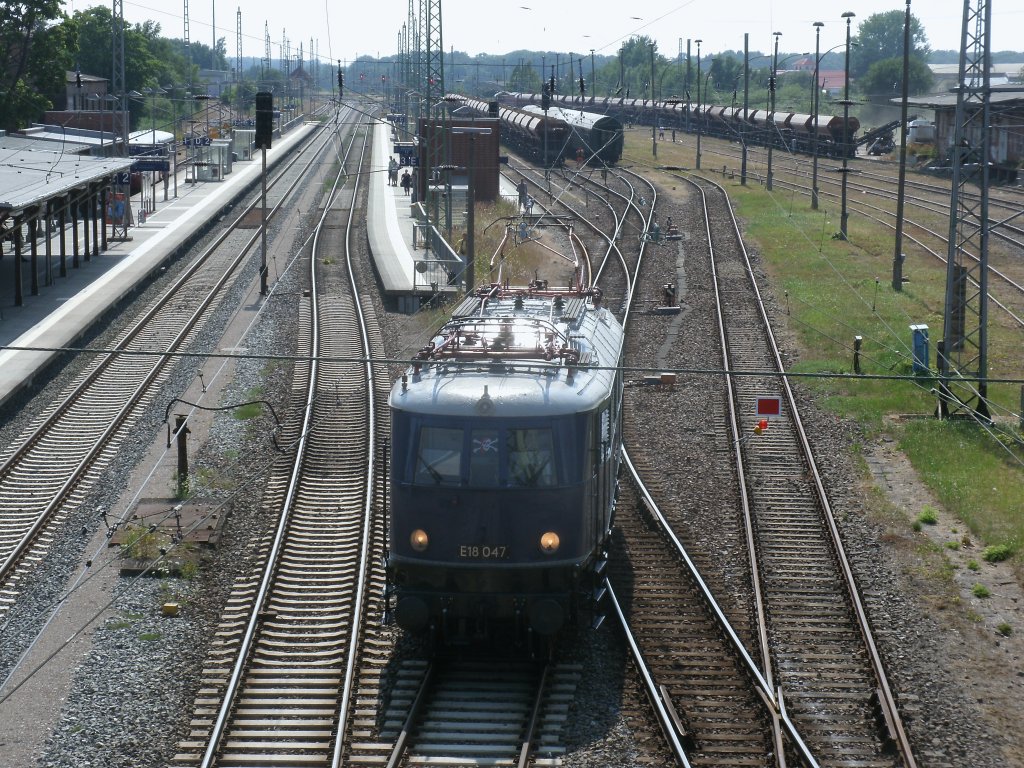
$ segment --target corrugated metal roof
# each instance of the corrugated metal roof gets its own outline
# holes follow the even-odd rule
[[[1,135],[0,140],[0,211],[19,211],[33,206],[94,181],[99,181],[119,171],[130,170],[131,160],[127,158],[96,158],[71,154],[66,146],[20,137]]]
[[[935,94],[908,98],[908,105],[927,108],[955,108],[957,101],[957,93],[952,93]],[[1017,102],[1024,103],[1024,89],[1016,87],[1005,89],[999,89],[993,88],[990,92],[990,103],[997,104],[1011,105]],[[901,104],[901,99],[896,98],[888,100],[894,104]]]

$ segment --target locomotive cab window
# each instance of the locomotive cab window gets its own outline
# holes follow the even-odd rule
[[[509,429],[507,435],[508,469],[508,482],[509,486],[530,487],[549,487],[556,485],[556,477],[554,469],[554,455],[552,433],[551,429]]]
[[[417,436],[413,451],[409,452],[406,467],[400,474],[417,486],[460,486],[470,488],[554,488],[562,484],[580,482],[579,470],[571,457],[581,455],[575,443],[577,432],[571,419],[566,419],[553,426],[496,425],[487,427],[469,423],[465,427],[435,426],[421,423],[412,430]]]
[[[461,477],[461,462],[463,435],[463,430],[437,427],[423,427],[420,432],[418,452],[416,458],[415,483],[425,485],[459,484]]]

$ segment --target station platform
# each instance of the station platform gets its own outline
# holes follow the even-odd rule
[[[0,408],[16,393],[32,385],[33,379],[60,354],[59,348],[71,346],[109,310],[209,227],[225,208],[259,181],[262,164],[258,153],[252,161],[235,161],[232,172],[220,181],[185,183],[185,168],[178,170],[177,197],[157,201],[156,210],[147,214],[146,219],[128,230],[128,241],[110,241],[108,249],[73,268],[68,256],[67,277],[59,277],[56,265],[51,267],[52,280],[48,285],[41,274],[39,295],[25,295],[22,306],[15,306],[10,291],[0,289]],[[317,124],[303,124],[276,138],[267,155],[268,170],[316,129]],[[0,259],[0,287],[14,284],[14,256],[5,252]],[[59,254],[59,243],[51,246],[52,253]]]
[[[424,300],[436,294],[456,294],[466,289],[461,277],[466,261],[435,233],[432,248],[426,249],[427,226],[411,194],[407,194],[399,184],[389,185],[387,170],[391,157],[400,163],[400,158],[393,150],[396,139],[395,128],[386,122],[377,122],[374,126],[369,182],[367,224],[369,244],[384,295],[396,303],[399,312],[414,313]],[[501,176],[499,182],[500,196],[514,204],[518,198],[515,183]],[[398,178],[407,170],[414,170],[407,166],[398,168]]]
[[[450,250],[439,254],[433,249],[427,250],[425,241],[427,229],[417,216],[414,195],[405,191],[399,183],[390,185],[388,175],[389,160],[393,158],[399,163],[400,157],[393,152],[395,138],[393,125],[379,121],[374,124],[370,166],[367,223],[369,245],[384,296],[397,304],[398,311],[410,313],[418,309],[422,300],[436,293],[455,293],[458,289],[452,282],[453,277],[462,271],[462,263],[457,255]],[[398,179],[405,172],[414,170],[407,166],[398,168]]]

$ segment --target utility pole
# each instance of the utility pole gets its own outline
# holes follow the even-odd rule
[[[813,154],[812,173],[811,206],[813,210],[817,210],[819,202],[817,181],[818,169],[819,137],[819,109],[820,85],[819,76],[820,52],[820,30],[825,25],[821,22],[814,22],[816,38],[813,92],[813,112],[811,125],[813,133]]]
[[[776,86],[778,59],[779,38],[782,32],[774,32],[775,41],[771,75],[769,81],[769,90],[770,102],[767,126],[769,132],[767,144],[767,161],[766,190],[770,192],[773,188],[773,176],[772,169],[773,147],[775,140],[775,120]]]
[[[847,183],[849,169],[848,161],[851,148],[855,153],[855,146],[852,141],[852,133],[849,129],[849,107],[851,102],[849,97],[851,20],[856,15],[852,12],[845,12],[840,16],[846,19],[846,36],[844,97],[843,101],[844,113],[844,127],[841,190],[841,208],[840,229],[841,239],[848,240]]]
[[[651,100],[650,104],[651,108],[650,112],[652,125],[651,127],[652,135],[652,154],[655,159],[657,155],[656,130],[657,116],[654,103],[655,75],[655,66],[654,57],[655,43],[652,42],[650,48],[651,87]]]
[[[902,246],[903,235],[906,167],[906,157],[909,81],[910,34],[911,12],[911,0],[906,0],[903,46],[903,61],[901,99],[901,136],[899,154],[898,193],[897,200],[894,249],[892,273],[892,286],[895,292],[902,292],[902,268],[904,257]]]
[[[697,49],[697,101],[696,108],[698,113],[697,118],[697,133],[696,156],[695,169],[701,170],[701,148],[702,120],[703,116],[701,108],[701,47],[702,39],[696,39]]]
[[[744,88],[743,117],[739,124],[741,133],[741,149],[742,153],[741,162],[741,185],[745,186],[747,182],[747,128],[749,125],[749,33],[744,33]]]

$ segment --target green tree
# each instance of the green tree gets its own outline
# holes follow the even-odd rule
[[[635,36],[626,41],[620,49],[619,54],[624,79],[619,84],[623,96],[628,91],[631,98],[651,98],[651,66],[652,46],[654,46],[655,66],[655,72],[658,72],[658,60],[656,45],[651,38],[644,36]]]
[[[869,16],[858,26],[855,39],[856,45],[850,49],[850,69],[852,78],[858,78],[866,75],[872,64],[888,58],[902,58],[905,13],[899,9]],[[911,40],[911,57],[927,61],[930,49],[923,27],[918,19],[911,14],[910,24]]]
[[[733,91],[737,91],[739,100],[742,100],[742,89],[743,63],[742,59],[731,55],[720,55],[713,58],[710,67],[711,82],[715,90],[725,95],[731,100]]]
[[[529,93],[538,92],[541,86],[540,77],[535,67],[525,64],[518,64],[513,68],[508,81],[508,87],[511,91],[523,93]]]
[[[40,120],[44,111],[52,107],[53,102],[64,89],[66,71],[72,68],[72,60],[68,52],[75,47],[75,26],[62,11],[60,0],[23,0],[19,2],[0,0],[0,127],[7,130],[22,128],[34,120]]]
[[[858,88],[865,93],[875,96],[882,96],[890,98],[901,97],[902,88],[903,64],[902,57],[894,57],[874,62],[863,77],[857,81]],[[930,69],[920,58],[911,57],[909,64],[909,94],[918,94],[926,92],[930,89],[934,79]]]
[[[190,81],[187,65],[174,41],[161,36],[161,26],[155,22],[149,21],[133,26],[126,24],[124,28],[125,62],[125,91],[145,92],[147,88],[164,88],[169,85],[185,85]],[[96,6],[76,13],[74,18],[79,30],[79,48],[76,59],[82,72],[111,80],[113,73],[111,35],[113,20],[111,9],[104,6]],[[155,107],[149,98],[139,100],[130,98],[128,105],[132,125],[138,125],[140,116],[152,117],[147,111]],[[162,115],[171,111],[164,104],[156,109]],[[162,124],[167,118],[158,117]]]

